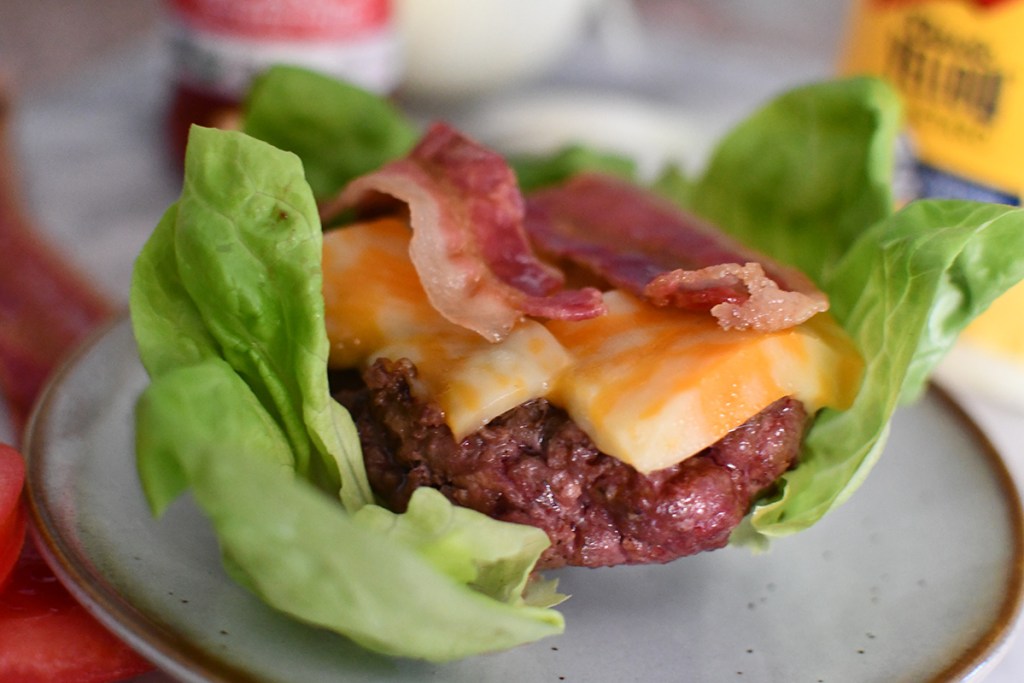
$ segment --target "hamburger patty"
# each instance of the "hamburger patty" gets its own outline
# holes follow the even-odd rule
[[[417,486],[432,486],[454,502],[501,520],[529,524],[545,530],[552,542],[541,558],[539,567],[588,566],[667,562],[686,555],[722,547],[755,498],[767,490],[784,471],[794,465],[808,417],[801,403],[791,398],[781,399],[704,451],[676,465],[646,475],[600,451],[563,410],[544,399],[531,400],[503,414],[457,443],[445,422],[443,412],[435,403],[416,399],[409,389],[417,371],[410,361],[378,359],[364,374],[357,386],[337,390],[335,396],[351,411],[359,432],[371,486],[388,508],[401,513]]]

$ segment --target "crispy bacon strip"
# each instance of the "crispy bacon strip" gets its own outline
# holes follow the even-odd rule
[[[829,307],[827,299],[803,274],[744,247],[707,224],[631,184],[609,177],[590,174],[578,176],[561,186],[542,190],[527,198],[526,230],[540,252],[582,266],[615,286],[646,298],[656,305],[710,311],[724,329],[748,329],[765,332],[794,326]]]
[[[352,182],[320,212],[326,222],[348,207],[363,211],[395,208],[395,203],[407,205],[413,231],[409,254],[433,306],[450,321],[475,331],[491,341],[501,341],[523,315],[576,321],[602,314],[605,308],[598,289],[565,290],[561,272],[542,263],[532,250],[523,227],[524,205],[514,174],[503,158],[443,124],[435,124],[410,154]]]

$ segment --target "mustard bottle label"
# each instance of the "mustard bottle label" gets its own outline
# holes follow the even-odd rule
[[[886,77],[903,95],[911,155],[916,163],[917,197],[956,197],[1018,205],[1024,189],[1024,164],[1019,163],[1024,146],[1024,22],[1024,2],[1008,0],[862,0],[855,5],[840,66],[845,74],[867,73]]]
[[[906,135],[898,155],[904,157],[897,173],[896,197],[906,200],[924,197],[947,197],[1019,205],[1024,194],[1024,44],[1024,0],[855,0],[848,27],[846,45],[840,60],[840,71],[846,75],[867,74],[885,77],[902,95],[906,120]],[[962,340],[1024,368],[1024,283],[1020,283],[1001,297],[963,332]]]

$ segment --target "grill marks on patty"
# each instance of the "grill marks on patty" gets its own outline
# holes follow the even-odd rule
[[[457,444],[437,404],[416,399],[409,389],[417,371],[410,361],[379,359],[363,373],[362,380],[337,389],[336,397],[350,410],[357,424],[371,486],[389,508],[403,512],[413,491],[420,486],[433,486],[455,503],[501,520],[529,524],[545,530],[552,542],[538,566],[552,568],[567,565],[595,567],[622,564],[659,563],[724,546],[755,498],[769,489],[781,474],[794,465],[808,418],[800,402],[782,398],[706,450],[676,465],[647,475],[600,451],[564,411],[543,398],[532,400],[504,413]]]

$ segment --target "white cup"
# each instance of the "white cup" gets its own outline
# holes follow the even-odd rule
[[[479,95],[522,82],[549,69],[580,36],[590,14],[604,0],[395,0],[396,17],[405,52],[403,91],[415,97],[446,99]]]

